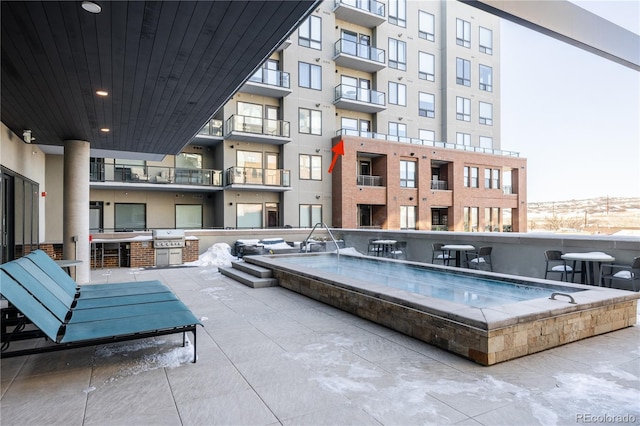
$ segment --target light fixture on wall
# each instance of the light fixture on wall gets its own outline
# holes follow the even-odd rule
[[[25,143],[29,144],[35,139],[32,135],[32,131],[30,130],[24,130],[23,133],[23,139]]]
[[[320,107],[321,104],[320,103],[316,103],[315,105],[316,107]]]
[[[321,58],[319,57],[315,58],[316,63],[317,62],[320,62]]]
[[[316,195],[315,197],[316,199],[320,199],[322,197],[320,195]]]
[[[317,153],[319,153],[321,151],[320,148],[316,148],[315,151]]]

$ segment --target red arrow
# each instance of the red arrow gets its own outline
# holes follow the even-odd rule
[[[333,158],[328,170],[328,173],[332,173],[334,167],[336,162],[339,155],[343,155],[345,154],[344,149],[344,145],[343,140],[340,140],[336,145],[332,147],[331,151],[335,153],[334,154]]]

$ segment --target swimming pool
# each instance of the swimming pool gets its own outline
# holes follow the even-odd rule
[[[328,304],[470,359],[482,365],[491,365],[582,339],[631,326],[636,322],[639,293],[613,289],[469,270],[412,262],[364,257],[355,260],[350,256],[321,253],[260,256],[247,257],[244,261],[270,269],[280,286]],[[508,292],[489,295],[480,289],[486,285],[496,288],[510,288]],[[425,287],[421,274],[439,277],[435,285]],[[408,283],[407,289],[399,287],[402,282]],[[386,284],[378,281],[386,275]],[[418,292],[411,292],[411,287],[418,288]],[[517,294],[508,294],[517,287]],[[458,279],[465,284],[453,284]]]
[[[331,273],[346,277],[364,276],[368,282],[403,290],[413,293],[480,308],[549,297],[555,292],[570,294],[585,290],[583,289],[555,284],[551,286],[538,283],[525,283],[518,281],[499,280],[447,270],[430,269],[407,264],[383,262],[367,257],[343,256],[338,261],[331,257],[283,257],[282,262],[300,267],[310,268],[325,273]]]

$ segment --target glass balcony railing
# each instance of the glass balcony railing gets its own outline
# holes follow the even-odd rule
[[[268,186],[289,187],[290,185],[290,171],[282,169],[267,169],[247,167],[231,167],[225,171],[225,180],[227,185],[239,184],[244,185],[261,185]]]
[[[342,84],[335,87],[335,100],[349,100],[363,102],[381,106],[385,106],[385,94],[382,92],[378,92],[373,90],[360,88],[353,86]]]
[[[431,183],[431,189],[434,190],[447,190],[448,188],[448,183],[447,181],[437,180],[432,180]]]
[[[223,137],[223,120],[212,119],[201,129],[198,135],[206,136]]]
[[[152,166],[121,164],[106,164],[92,163],[90,169],[90,182],[97,182],[147,183],[156,184],[179,184],[205,186],[222,187],[222,171],[210,169],[195,169],[179,168],[159,166]]]
[[[282,71],[263,68],[260,68],[249,80],[250,82],[266,84],[266,85],[275,86],[287,89],[291,88],[290,87],[290,74]]]
[[[343,5],[349,6],[358,9],[377,15],[381,17],[385,17],[385,6],[384,4],[374,0],[336,0],[335,3],[336,6]]]
[[[358,175],[357,178],[357,185],[360,186],[373,186],[380,187],[384,186],[382,177],[380,176],[362,175]]]
[[[438,141],[425,140],[403,136],[390,135],[374,132],[365,131],[354,129],[343,128],[336,131],[336,135],[354,136],[377,139],[421,145],[434,147],[463,150],[466,151],[513,157],[519,157],[520,153],[516,152],[475,146],[461,145],[453,143]]]
[[[226,122],[225,130],[227,135],[234,131],[239,132],[270,136],[290,138],[290,123],[286,121],[266,119],[261,118],[237,115],[232,115]]]
[[[385,65],[385,51],[371,46],[344,39],[340,39],[335,44],[335,55],[344,54],[368,60],[380,63]]]

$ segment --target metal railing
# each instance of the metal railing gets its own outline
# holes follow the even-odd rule
[[[335,100],[353,100],[383,106],[385,105],[385,94],[374,90],[361,88],[343,84],[341,84],[335,87]]]
[[[223,137],[223,120],[212,119],[201,129],[198,135],[208,136]]]
[[[177,184],[222,187],[222,171],[210,169],[194,169],[159,166],[134,165],[121,163],[109,164],[92,163],[90,167],[90,182],[97,182],[147,183],[154,184]]]
[[[373,186],[380,187],[384,186],[383,182],[383,178],[380,176],[362,175],[358,175],[357,178],[357,185],[360,186]]]
[[[335,54],[337,55],[341,53],[344,54],[360,58],[369,60],[383,64],[385,63],[385,51],[368,45],[344,39],[339,39],[335,44]]]
[[[283,88],[288,89],[290,88],[290,74],[286,72],[264,68],[261,68],[252,75],[249,80],[251,82],[264,84]]]
[[[278,137],[290,137],[290,123],[282,120],[275,120],[239,115],[233,115],[226,121],[225,132],[228,135],[233,131]]]
[[[417,138],[390,135],[374,132],[361,131],[356,129],[349,129],[343,128],[336,131],[336,136],[354,136],[398,142],[407,143],[418,145],[460,150],[474,152],[513,157],[517,157],[521,156],[518,152],[508,151],[475,146],[461,145],[453,143],[438,141],[424,140]]]
[[[258,185],[285,187],[290,187],[290,171],[282,169],[267,169],[247,167],[238,167],[234,166],[229,168],[225,171],[225,181],[227,185],[237,184]]]
[[[385,6],[384,4],[374,0],[336,0],[335,3],[336,7],[340,5],[345,5],[371,13],[377,15],[381,17],[385,17]]]
[[[431,183],[431,189],[434,190],[447,190],[448,188],[448,183],[447,181],[437,180],[432,180]]]
[[[340,259],[340,249],[337,241],[334,237],[330,229],[326,223],[316,223],[309,234],[304,240],[301,245],[307,253],[309,250],[309,246],[308,241],[318,226],[325,228],[329,235],[336,248],[337,258]]]

